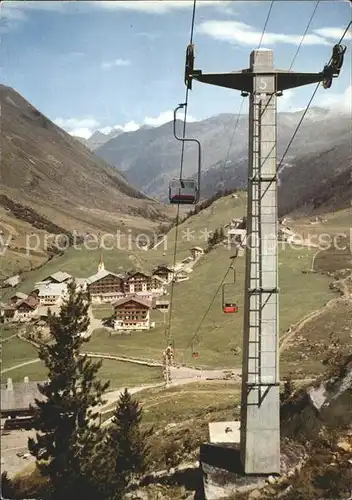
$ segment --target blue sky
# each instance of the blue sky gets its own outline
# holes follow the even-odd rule
[[[112,127],[123,127],[127,131],[144,124],[159,125],[171,119],[171,110],[184,100],[185,88],[183,81],[185,47],[189,42],[192,2],[181,0],[111,2],[9,1],[1,2],[2,62],[2,82],[14,88],[49,118],[71,133],[87,137],[95,130],[109,131]],[[270,5],[269,1],[197,1],[195,40],[196,50],[196,67],[206,72],[225,72],[248,67],[249,53],[257,46]],[[327,1],[321,0],[306,37],[293,66],[293,70],[308,71],[320,71],[330,57],[332,45],[338,41],[351,16],[351,2],[342,0]],[[276,68],[288,69],[316,2],[308,0],[294,1],[282,0],[274,3],[261,47],[274,49]],[[202,119],[220,113],[238,111],[241,99],[238,92],[199,83],[195,83],[189,98],[189,119]],[[351,31],[345,39],[349,49],[342,73],[330,90],[319,89],[313,104],[345,109],[351,104]],[[305,106],[314,88],[310,86],[296,91],[287,91],[279,101],[279,110],[295,110]]]

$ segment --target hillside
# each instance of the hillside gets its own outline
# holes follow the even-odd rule
[[[154,387],[141,392],[141,400],[145,408],[144,423],[156,425],[152,443],[151,470],[171,468],[167,457],[173,456],[173,468],[188,460],[198,460],[199,444],[209,439],[208,422],[230,420],[238,417],[240,382],[238,375],[241,369],[242,347],[244,272],[245,259],[242,255],[236,261],[237,282],[227,290],[229,299],[238,301],[239,313],[234,315],[226,315],[222,313],[220,285],[234,250],[218,245],[196,263],[189,280],[175,285],[171,327],[171,334],[175,348],[175,360],[201,369],[191,385],[184,371],[175,368],[175,388]],[[327,276],[325,272],[333,270],[334,258],[313,248],[290,245],[280,245],[279,256],[280,312],[280,370],[281,380],[291,375],[295,389],[310,383],[327,372],[326,357],[331,361],[337,343],[347,354],[351,342],[352,306],[350,298],[343,296],[331,283],[340,276]],[[114,336],[103,327],[96,325],[85,350],[96,355],[123,356],[160,361],[165,339],[165,328],[163,313],[152,310],[152,319],[157,324],[151,331],[136,331],[129,335]],[[194,245],[205,247],[204,231],[225,226],[233,216],[241,217],[245,212],[246,198],[244,192],[219,199],[196,215],[190,217],[179,226],[176,260],[180,262]],[[317,412],[306,398],[290,404],[282,418],[287,422],[283,440],[283,446],[294,449],[302,423],[300,415],[305,417],[309,442],[312,422],[314,429],[324,427],[326,417],[335,423],[335,417],[345,415],[351,396],[348,389],[341,399],[333,398],[331,407]],[[14,331],[4,329],[1,333],[9,339],[3,346],[4,377],[11,376],[14,381],[21,381],[25,375],[32,380],[43,380],[46,373],[42,363],[36,361],[33,347],[14,336]],[[70,248],[64,255],[47,264],[40,270],[31,272],[19,290],[29,292],[33,283],[60,269],[81,277],[95,272],[100,252],[83,251],[79,253]],[[121,252],[104,252],[106,269],[116,272],[127,267],[131,258],[145,270],[159,262],[172,263],[176,233],[173,227],[167,235],[165,244],[150,252],[134,250],[125,253],[123,262]],[[133,363],[110,360],[104,360],[101,377],[111,380],[112,388],[131,387],[135,384],[160,381],[160,371]],[[321,461],[326,458],[325,447],[322,454],[316,443],[308,442],[307,451],[313,450],[314,454],[304,467],[287,482],[280,482],[274,486],[279,491],[290,484],[299,489],[306,487],[308,473],[320,475],[322,463],[329,464],[333,458],[328,450],[328,462]],[[348,231],[351,222],[345,209],[330,215],[322,223],[310,225],[306,219],[295,220],[293,224],[305,230],[328,233]],[[93,310],[95,325],[101,319],[111,314],[111,305],[96,305]],[[235,374],[231,381],[205,381],[206,377],[222,378],[211,369],[220,368]],[[173,498],[174,486],[165,487],[162,498]],[[104,413],[104,420],[112,416],[111,404]],[[7,457],[13,454],[13,445],[8,441]],[[346,275],[346,261],[340,274],[343,279]],[[198,359],[192,358],[192,349],[199,353]],[[303,495],[289,497],[293,499],[311,498]],[[338,437],[345,440],[347,435],[342,432]],[[315,261],[314,273],[308,272]],[[154,489],[150,498],[157,498]],[[158,489],[162,482],[158,476]]]
[[[96,149],[96,153],[104,159],[124,172],[127,179],[138,187],[142,187],[146,193],[164,200],[167,193],[167,185],[171,177],[178,173],[180,158],[180,144],[173,138],[173,123],[169,122],[160,127],[121,134]],[[221,114],[202,121],[187,124],[187,136],[196,138],[201,141],[203,152],[203,196],[207,197],[214,193],[219,182],[233,181],[234,187],[242,187],[247,176],[244,169],[247,161],[248,133],[248,115],[240,116],[228,159],[228,168],[224,165],[237,117],[235,114]],[[311,108],[308,112],[290,149],[286,162],[291,162],[297,156],[324,151],[327,146],[333,146],[350,142],[350,118],[348,114],[334,114],[325,109]],[[278,113],[278,159],[282,155],[302,115],[302,111],[292,113],[286,112]],[[186,145],[184,174],[192,177],[197,167],[197,152],[195,144]],[[178,121],[178,129],[182,130],[182,122]]]
[[[171,334],[175,342],[177,360],[205,367],[238,367],[242,357],[234,354],[237,348],[241,349],[243,321],[244,257],[240,256],[236,261],[237,282],[226,290],[226,296],[239,304],[239,313],[235,315],[226,315],[222,313],[220,284],[230,263],[229,259],[235,250],[220,245],[201,258],[196,264],[187,281],[176,284],[174,288]],[[319,310],[331,299],[338,299],[340,294],[329,286],[334,278],[318,273],[307,273],[318,249],[288,245],[279,246],[280,315],[280,334],[285,336],[289,328],[314,311]],[[219,199],[209,207],[179,225],[176,258],[177,263],[189,256],[191,248],[196,245],[206,248],[205,232],[225,226],[233,216],[240,217],[245,214],[246,197],[240,192],[237,198],[230,196]],[[134,332],[132,337],[120,337],[118,343],[106,330],[97,328],[91,339],[89,349],[94,352],[129,355],[159,359],[165,333],[162,314],[157,312],[152,316],[157,325],[148,336],[143,332]],[[133,249],[127,252],[104,251],[105,268],[116,273],[133,265],[147,271],[157,264],[173,264],[176,231],[174,227],[167,235],[164,243],[154,250],[144,251]],[[35,282],[60,269],[79,277],[84,277],[94,272],[99,260],[99,251],[76,252],[72,249],[40,270],[30,273],[19,289],[27,294]],[[327,338],[333,322],[336,334],[341,336],[344,342],[348,341],[349,330],[343,320],[349,321],[350,315],[338,302],[335,309],[329,309],[325,322],[306,325],[306,330],[312,338]],[[344,210],[325,223],[302,227],[302,232],[331,232],[332,226],[340,232],[348,232],[349,220]],[[302,375],[319,372],[321,363],[315,361],[315,354],[312,350],[313,359],[306,360]],[[197,332],[193,348],[199,349],[199,360],[193,361],[191,355],[191,338]],[[283,375],[291,370],[292,352],[288,351],[288,355],[283,366]],[[324,254],[325,270],[329,270],[330,256]],[[294,347],[295,364],[300,354]],[[101,313],[107,316],[110,308],[105,308]],[[231,272],[225,281],[231,283]],[[346,258],[342,267],[349,267]],[[315,260],[316,266],[320,256],[322,252]],[[298,363],[303,366],[301,358]]]
[[[127,226],[133,230],[152,230],[160,221],[167,220],[174,210],[150,199],[140,191],[129,184],[121,173],[96,156],[86,147],[54,124],[15,91],[1,84],[0,89],[0,100],[2,111],[2,120],[1,149],[2,153],[0,199],[1,231],[13,234],[12,249],[22,246],[17,239],[24,235],[16,235],[18,228],[18,221],[28,225],[26,233],[40,230],[55,234],[75,231],[80,234],[91,231],[111,232],[115,233],[117,229]]]
[[[284,168],[280,176],[281,184],[279,191],[279,209],[281,214],[297,211],[297,214],[304,214],[324,212],[331,212],[350,207],[352,193],[351,160],[352,160],[351,139],[338,145],[334,145],[319,153],[302,156],[294,160],[291,167]]]
[[[352,157],[351,150],[351,141],[349,137],[343,136],[342,141],[318,152],[303,154],[283,164],[279,174],[279,212],[281,216],[294,211],[297,215],[306,215],[343,209],[349,207],[352,194],[352,182],[350,174]],[[247,173],[248,163],[246,158],[238,162],[230,162],[226,165],[216,165],[204,174],[202,180],[202,197],[210,197],[217,189],[232,188],[246,188],[247,182]]]

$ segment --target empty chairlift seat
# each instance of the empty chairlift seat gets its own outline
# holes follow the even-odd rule
[[[186,179],[182,180],[178,179],[174,179],[170,182],[169,191],[169,197],[170,203],[181,204],[193,204],[197,203],[198,199],[198,189],[196,181],[192,179]]]
[[[238,311],[238,307],[236,303],[225,303],[223,307],[223,312],[226,313],[237,313]]]

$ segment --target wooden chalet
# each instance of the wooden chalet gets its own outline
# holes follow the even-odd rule
[[[8,278],[3,281],[2,286],[4,288],[12,287],[16,287],[21,281],[21,279],[20,275],[15,275]]]
[[[41,305],[61,305],[62,301],[67,295],[67,283],[49,283],[46,282],[38,284],[30,296],[37,297]]]
[[[150,311],[152,308],[152,301],[133,296],[131,297],[127,297],[117,300],[113,305],[114,311],[113,316],[114,330],[146,330],[150,329]]]
[[[28,296],[28,295],[21,292],[18,292],[11,296],[8,302],[10,305],[14,305],[19,302],[26,299]]]
[[[148,285],[151,279],[151,275],[140,271],[135,271],[127,274],[124,280],[124,293],[133,293],[144,292],[148,291]]]
[[[190,249],[191,256],[194,260],[195,259],[204,254],[204,252],[203,248],[199,247],[200,246],[196,246]]]
[[[160,276],[148,274],[141,271],[136,271],[127,275],[124,281],[124,288],[125,294],[134,294],[149,293],[153,295],[161,295],[165,293],[165,287],[164,289],[165,282]]]
[[[29,296],[27,298],[21,301],[15,305],[16,313],[16,317],[15,319],[19,321],[30,321],[38,310],[39,302],[35,297]]]
[[[97,302],[110,302],[116,300],[124,295],[124,280],[125,276],[120,274],[116,274],[106,270],[102,269],[95,274],[91,276],[86,280],[87,284],[87,291],[91,294],[92,301]]]
[[[165,265],[158,265],[153,271],[153,275],[160,277],[165,283],[169,283],[172,281],[174,273],[173,269]]]
[[[0,323],[3,324],[9,323],[15,320],[16,312],[16,308],[12,305],[7,305],[5,304],[0,306]]]
[[[155,299],[153,303],[153,308],[160,311],[165,312],[167,312],[169,309],[170,304],[169,300],[167,300]]]
[[[33,420],[36,410],[36,400],[40,401],[46,398],[39,392],[38,383],[42,384],[46,381],[36,382],[29,382],[28,377],[24,377],[24,383],[17,383],[13,384],[11,378],[7,379],[7,384],[1,384],[1,418],[6,419],[4,425],[4,430],[11,429],[29,429],[33,428],[34,421]]]
[[[55,283],[68,283],[72,280],[72,276],[65,272],[59,271],[57,272],[52,274],[43,280],[44,282]]]

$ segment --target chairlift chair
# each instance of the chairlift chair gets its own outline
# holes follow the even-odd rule
[[[179,137],[176,132],[176,121],[177,111],[187,106],[187,103],[182,103],[174,110],[173,127],[173,131],[175,139],[183,143],[188,142],[195,142],[198,147],[198,162],[197,179],[195,180],[191,178],[182,178],[182,174],[180,174],[180,179],[171,179],[169,186],[169,200],[171,204],[183,204],[185,205],[198,203],[200,196],[201,164],[201,145],[198,139]],[[194,45],[190,43],[187,47],[186,56],[184,81],[189,91],[192,87],[192,75],[194,71]]]
[[[229,300],[227,296],[227,289],[231,286],[232,288],[236,281],[236,273],[235,269],[232,270],[234,271],[233,278],[233,282],[224,283],[222,286],[222,308],[223,312],[227,314],[230,313],[237,313],[238,311],[238,307],[237,303]]]
[[[198,199],[198,189],[196,181],[192,179],[171,179],[169,187],[169,199],[170,203],[175,204],[193,204],[197,203]]]
[[[323,87],[324,89],[328,89],[331,87],[333,78],[333,71],[331,67],[332,66],[327,65],[325,66],[324,67],[324,78],[322,82]]]
[[[344,54],[347,48],[346,46],[340,44],[336,44],[333,48],[332,61],[331,65],[337,74],[339,74],[343,64],[344,58]]]
[[[192,352],[192,358],[196,359],[197,358],[199,357],[199,353],[197,352]]]
[[[324,70],[323,71],[324,75],[323,84],[324,89],[328,89],[331,87],[333,78],[339,76],[344,60],[344,55],[346,51],[347,47],[343,45],[339,44],[335,44],[333,48],[331,60],[330,64],[324,66]]]
[[[173,204],[185,204],[185,205],[198,203],[200,194],[201,161],[201,143],[196,139],[179,137],[176,132],[176,123],[177,111],[185,106],[185,104],[180,104],[174,111],[173,129],[174,137],[179,141],[184,142],[195,142],[198,146],[198,163],[197,180],[186,178],[172,179],[169,185],[169,201]]]

